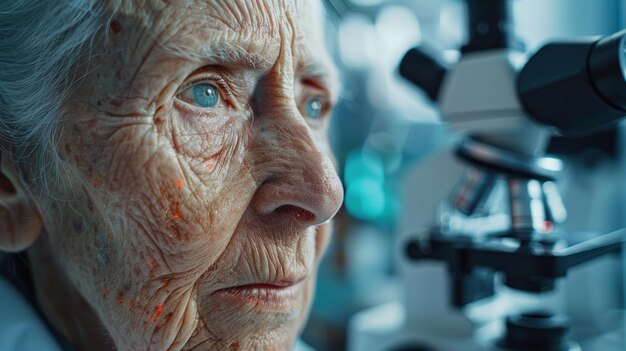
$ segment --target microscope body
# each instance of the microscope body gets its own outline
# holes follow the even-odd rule
[[[621,257],[614,255],[608,255],[569,270],[567,276],[556,281],[554,289],[538,294],[525,293],[507,287],[502,281],[502,277],[495,276],[494,295],[470,303],[461,308],[452,303],[452,276],[447,262],[439,260],[413,260],[406,255],[406,243],[414,238],[415,232],[422,233],[433,227],[433,220],[441,219],[442,209],[432,204],[446,204],[460,176],[468,165],[447,148],[429,157],[405,175],[403,186],[405,195],[402,204],[404,211],[399,230],[403,235],[398,239],[396,247],[396,266],[402,281],[402,299],[362,312],[353,319],[350,330],[349,349],[363,351],[401,350],[403,346],[412,345],[415,350],[447,350],[470,351],[501,350],[493,346],[505,331],[505,319],[507,315],[543,309],[547,306],[554,312],[569,316],[572,326],[572,337],[584,351],[616,351],[626,349],[626,344],[618,310],[623,309]],[[564,169],[558,183],[569,213],[568,219],[561,226],[563,231],[592,228],[597,230],[589,235],[604,233],[624,227],[624,221],[614,215],[617,209],[626,208],[626,193],[623,187],[610,185],[622,182],[626,175],[626,155],[622,153],[612,158],[606,157],[592,168],[578,160],[564,159]],[[456,224],[456,230],[479,235],[506,230],[511,224],[506,208],[502,208],[487,218],[470,220]],[[505,184],[500,183],[494,191],[493,202],[506,204]],[[625,135],[620,129],[620,138]],[[611,192],[615,196],[606,198]]]
[[[493,346],[506,330],[505,319],[507,315],[548,308],[557,313],[567,315],[571,320],[572,337],[583,351],[616,351],[626,349],[626,345],[618,311],[623,308],[623,296],[620,286],[623,282],[621,257],[614,255],[608,255],[569,270],[567,276],[556,281],[554,289],[539,294],[527,293],[507,287],[501,277],[497,277],[493,296],[475,301],[461,308],[453,305],[452,275],[446,262],[437,260],[414,261],[406,255],[406,243],[413,238],[412,232],[428,230],[441,213],[433,204],[445,202],[467,165],[448,150],[441,150],[405,174],[404,215],[398,232],[405,234],[398,239],[396,263],[402,283],[401,300],[365,311],[355,317],[351,326],[350,350],[404,350],[447,350],[470,351],[501,350]],[[586,200],[570,211],[568,219],[562,226],[566,228],[591,228],[614,229],[622,225],[613,218],[610,224],[602,209],[624,208],[626,201],[623,197],[608,198],[599,191],[608,183],[616,183],[624,179],[626,159],[622,154],[618,159],[606,160],[604,165],[591,170],[567,161],[559,185],[563,191],[565,204],[582,198]],[[505,216],[495,216],[488,230],[479,222],[463,227],[468,231],[476,229],[492,231],[508,227],[509,223]],[[421,345],[422,349],[408,347]],[[603,233],[598,231],[590,235]]]
[[[610,203],[592,191],[601,185],[624,182],[624,167],[618,166],[596,173],[594,179],[583,188],[576,188],[577,167],[563,170],[561,161],[544,156],[555,127],[566,133],[599,128],[626,115],[626,68],[624,54],[607,63],[608,52],[621,54],[626,42],[624,31],[602,40],[549,45],[530,58],[508,45],[504,23],[505,1],[491,3],[485,13],[480,0],[466,0],[470,6],[470,41],[459,60],[451,70],[413,49],[404,57],[419,67],[430,67],[434,73],[424,76],[401,65],[401,74],[418,85],[437,103],[444,123],[466,137],[456,147],[456,155],[446,150],[432,156],[406,175],[403,221],[399,231],[406,235],[397,241],[397,264],[403,283],[403,300],[363,312],[351,322],[349,344],[350,350],[456,350],[460,351],[487,350],[614,351],[626,349],[620,322],[607,317],[615,310],[622,309],[620,257],[610,253],[621,253],[626,231],[622,230],[607,234],[586,230],[590,228],[605,229],[590,216],[587,223],[575,220],[578,231],[561,224],[566,220],[566,211],[559,195],[558,175],[571,179],[566,194],[583,193],[589,206],[622,207],[624,203]],[[544,96],[556,97],[560,94],[569,98],[567,113],[554,113],[555,107],[544,101]],[[473,41],[484,23],[500,26],[500,32]],[[576,62],[559,71],[555,61],[576,57]],[[575,117],[578,104],[579,110],[599,121]]]
[[[543,155],[551,133],[543,126],[529,119],[518,99],[516,89],[516,82],[518,73],[526,59],[524,53],[506,48],[465,53],[454,68],[447,73],[442,83],[438,104],[441,114],[442,122],[448,125],[450,130],[477,137],[490,144],[507,150],[526,155]]]
[[[453,304],[452,277],[447,261],[425,260],[418,262],[406,255],[406,242],[413,237],[407,236],[398,240],[396,260],[403,284],[403,299],[401,303],[392,303],[358,315],[351,324],[350,350],[402,350],[447,350],[470,351],[496,350],[494,344],[504,331],[504,318],[508,314],[541,306],[548,300],[554,305],[561,301],[558,294],[549,295],[540,300],[510,290],[500,284],[491,287],[493,294],[460,307]],[[527,117],[516,95],[515,84],[518,72],[524,61],[524,54],[506,49],[497,49],[464,55],[442,81],[441,93],[438,99],[443,121],[454,131],[473,136],[500,149],[530,157],[544,154],[550,135],[547,129]],[[458,176],[467,172],[467,164],[447,149],[430,157],[406,175],[403,222],[399,232],[413,234],[417,231],[425,231],[436,222],[436,227],[446,226],[458,236],[477,237],[505,231],[511,226],[506,197],[506,183],[500,180],[494,183],[489,200],[494,206],[485,214],[471,216],[457,215],[450,204],[450,192],[458,183]],[[387,321],[385,325],[380,325],[382,319]]]

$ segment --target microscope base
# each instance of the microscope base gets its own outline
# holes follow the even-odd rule
[[[499,326],[495,325],[484,327],[476,333],[475,338],[446,335],[446,330],[440,330],[439,333],[406,324],[404,310],[400,302],[396,301],[372,308],[356,314],[351,320],[349,330],[348,351],[378,351],[411,350],[436,351],[442,350],[477,351],[496,350],[489,348],[486,335],[494,335],[494,328],[497,333]],[[483,342],[477,341],[483,339]]]

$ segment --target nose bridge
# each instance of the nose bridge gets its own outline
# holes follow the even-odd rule
[[[275,136],[276,142],[280,142],[280,149],[275,151],[279,153],[286,152],[314,153],[321,158],[320,150],[306,120],[302,115],[298,106],[295,94],[294,79],[285,74],[281,69],[277,68],[260,81],[256,90],[254,107],[255,123],[263,136],[269,134]]]
[[[273,104],[271,109],[255,119],[257,131],[255,135],[254,146],[255,157],[258,161],[255,166],[261,184],[254,199],[254,206],[260,214],[279,216],[284,219],[290,217],[302,224],[312,225],[322,223],[333,217],[341,205],[343,197],[343,190],[331,158],[324,144],[319,143],[304,119],[300,115],[295,103]],[[302,215],[303,211],[311,215]]]
[[[300,115],[297,107],[295,85],[295,74],[292,68],[286,64],[281,62],[280,56],[279,59],[270,72],[259,81],[254,93],[254,110],[255,115],[270,118],[274,116],[281,116],[282,119],[288,116],[294,117]]]
[[[313,133],[306,119],[302,116],[298,107],[295,85],[296,77],[292,50],[293,46],[291,33],[282,32],[280,50],[277,60],[272,68],[257,84],[253,107],[255,118],[253,125],[255,131],[253,154],[259,187],[253,199],[252,205],[256,212],[269,217],[272,223],[284,220],[308,226],[322,223],[332,218],[339,208],[343,199],[342,187],[325,145],[317,134]]]
[[[329,169],[328,165],[332,163],[325,147],[317,141],[310,128],[300,114],[295,104],[286,103],[274,106],[271,111],[256,119],[259,129],[255,143],[258,153],[262,154],[264,159],[275,165],[280,163],[281,167],[271,167],[287,178],[296,177],[305,181],[309,174],[316,174],[323,172],[335,171],[333,166]]]
[[[280,111],[283,112],[298,112],[296,101],[296,93],[295,89],[296,77],[294,50],[295,29],[286,24],[276,27],[279,33],[278,38],[278,54],[272,67],[258,83],[254,93],[255,97],[256,114],[262,114],[274,112],[285,109],[293,109],[290,111]],[[284,23],[290,23],[288,20]]]

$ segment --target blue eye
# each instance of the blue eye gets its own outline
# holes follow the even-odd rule
[[[321,115],[323,107],[323,103],[320,98],[315,97],[311,99],[306,102],[305,109],[306,116],[309,118],[317,120],[321,117]]]
[[[219,89],[215,85],[208,83],[199,83],[191,86],[181,93],[179,97],[182,100],[192,105],[202,108],[210,108],[214,107],[218,104],[220,96]]]

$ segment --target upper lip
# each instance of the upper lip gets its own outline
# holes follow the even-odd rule
[[[265,281],[245,284],[239,284],[234,286],[228,287],[225,289],[234,288],[239,288],[255,286],[259,285],[260,286],[264,286],[278,288],[284,288],[296,285],[304,279],[300,279],[296,281],[268,281],[270,282]]]
[[[255,274],[241,276],[236,274],[232,275],[222,282],[221,286],[218,290],[228,289],[256,285],[263,285],[274,286],[277,288],[282,288],[295,285],[305,280],[307,276],[306,271],[297,271],[286,271],[271,275],[260,276]]]
[[[277,287],[286,287],[295,285],[299,283],[305,279],[305,275],[294,275],[290,276],[287,276],[280,279],[252,279],[244,281],[241,281],[234,285],[227,287],[228,288],[243,287],[253,285],[269,285]]]

